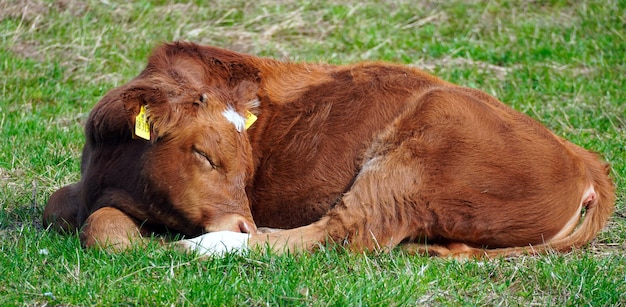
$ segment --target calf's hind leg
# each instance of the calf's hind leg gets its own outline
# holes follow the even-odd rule
[[[110,207],[104,207],[97,210],[90,215],[85,222],[81,230],[80,237],[81,242],[85,248],[98,247],[104,249],[110,249],[113,251],[122,251],[128,249],[138,242],[143,241],[143,236],[147,234],[142,230],[138,221],[116,208]]]

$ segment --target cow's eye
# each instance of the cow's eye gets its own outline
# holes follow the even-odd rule
[[[207,161],[212,168],[216,170],[217,166],[213,161],[205,152],[194,147],[193,149],[194,153],[200,157],[201,158]]]

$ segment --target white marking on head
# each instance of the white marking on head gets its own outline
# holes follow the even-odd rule
[[[238,132],[240,132],[244,130],[246,121],[245,117],[240,114],[234,110],[231,106],[228,106],[228,107],[222,114],[226,119],[234,125]]]

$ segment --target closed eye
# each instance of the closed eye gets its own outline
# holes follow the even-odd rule
[[[214,170],[215,168],[216,170],[217,166],[213,161],[204,151],[200,150],[194,146],[193,149],[194,153],[196,154],[207,161]]]

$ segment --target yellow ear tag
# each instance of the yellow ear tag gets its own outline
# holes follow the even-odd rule
[[[135,135],[146,140],[150,140],[150,125],[148,121],[145,109],[145,106],[142,105],[139,114],[136,116],[135,121]]]
[[[257,119],[257,116],[252,113],[248,111],[247,110],[246,117],[245,128],[246,130],[251,126],[254,124]]]

